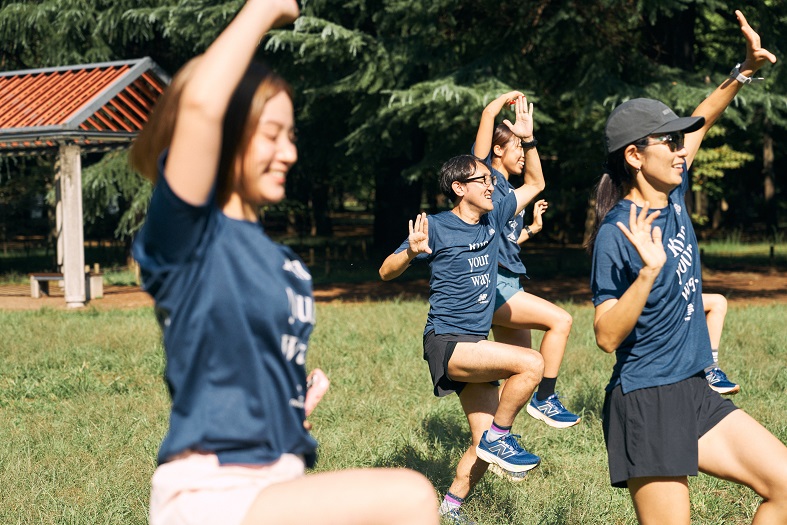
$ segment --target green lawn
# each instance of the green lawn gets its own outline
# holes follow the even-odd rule
[[[0,481],[0,524],[145,524],[150,477],[155,467],[155,454],[166,427],[168,402],[161,374],[164,363],[158,330],[151,309],[100,312],[91,308],[81,311],[0,312]],[[318,324],[312,342],[308,365],[322,367],[332,380],[332,388],[311,419],[321,446],[318,470],[365,466],[408,466],[426,474],[441,494],[449,487],[456,462],[470,441],[467,425],[455,396],[438,400],[432,396],[427,368],[421,357],[421,332],[427,307],[424,302],[395,301],[318,305]],[[481,524],[618,524],[636,523],[627,492],[609,488],[600,419],[603,392],[614,358],[595,348],[592,333],[592,308],[566,304],[576,321],[558,386],[568,407],[583,414],[582,424],[567,430],[554,430],[522,413],[514,426],[528,448],[543,457],[543,463],[520,484],[511,484],[487,474],[470,497],[465,509]],[[744,388],[734,401],[763,423],[783,441],[787,441],[787,370],[784,366],[784,342],[787,338],[787,306],[731,307],[721,351],[722,367]],[[748,523],[759,499],[749,490],[702,475],[692,481],[693,524]]]

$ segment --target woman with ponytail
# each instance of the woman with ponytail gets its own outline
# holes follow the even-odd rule
[[[538,200],[534,207],[534,222],[528,226],[524,224],[524,210],[509,220],[497,235],[499,258],[495,305],[492,330],[496,341],[527,348],[531,346],[531,329],[542,330],[544,334],[539,350],[544,360],[544,375],[527,405],[527,413],[554,428],[568,428],[580,422],[580,417],[564,407],[555,388],[573,322],[572,316],[560,307],[523,289],[521,277],[527,277],[525,267],[520,257],[520,245],[542,231],[542,215],[548,206],[546,200]],[[521,92],[513,91],[502,95],[488,104],[484,109],[480,120],[473,152],[478,158],[483,159],[493,176],[495,189],[492,198],[496,206],[511,192],[516,191],[510,180],[511,175],[525,177],[521,187],[528,191],[528,203],[546,187],[533,128],[532,106]],[[502,109],[514,105],[516,117],[514,124],[505,119],[495,127],[495,120]]]
[[[688,477],[701,472],[749,486],[763,499],[754,516],[753,523],[787,523],[787,448],[758,422],[709,387],[703,370],[713,363],[708,328],[704,314],[698,243],[683,199],[690,186],[688,171],[705,135],[740,90],[766,62],[775,62],[777,57],[760,46],[760,39],[739,11],[735,12],[747,44],[746,57],[723,83],[698,106],[691,117],[680,118],[663,103],[650,99],[632,99],[612,110],[605,127],[607,170],[597,188],[597,227],[590,242],[593,255],[591,286],[595,308],[594,330],[598,347],[617,356],[603,406],[603,424],[612,486],[628,488],[640,524],[688,524],[691,516]]]

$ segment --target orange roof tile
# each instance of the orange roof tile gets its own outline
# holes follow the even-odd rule
[[[0,73],[0,155],[31,154],[67,142],[98,147],[129,143],[143,126],[158,97],[169,82],[169,77],[149,58],[134,60]]]

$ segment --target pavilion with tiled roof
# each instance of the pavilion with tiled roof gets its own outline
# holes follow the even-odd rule
[[[63,275],[66,304],[71,307],[83,306],[86,301],[84,242],[82,210],[81,154],[127,147],[144,125],[155,103],[169,81],[168,75],[149,58],[132,60],[5,72],[0,72],[0,156],[27,156],[53,153],[57,155],[56,172],[58,264]]]

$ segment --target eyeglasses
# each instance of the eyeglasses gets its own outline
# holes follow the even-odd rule
[[[669,148],[671,152],[675,152],[684,148],[684,142],[685,134],[682,132],[676,132],[659,136],[653,136],[645,138],[642,143],[638,144],[639,147],[644,147],[661,144],[666,144]],[[653,142],[647,140],[652,138]]]
[[[484,174],[486,175],[477,176],[466,179],[460,182],[464,183],[475,182],[482,184],[487,187],[492,184],[491,174]]]

